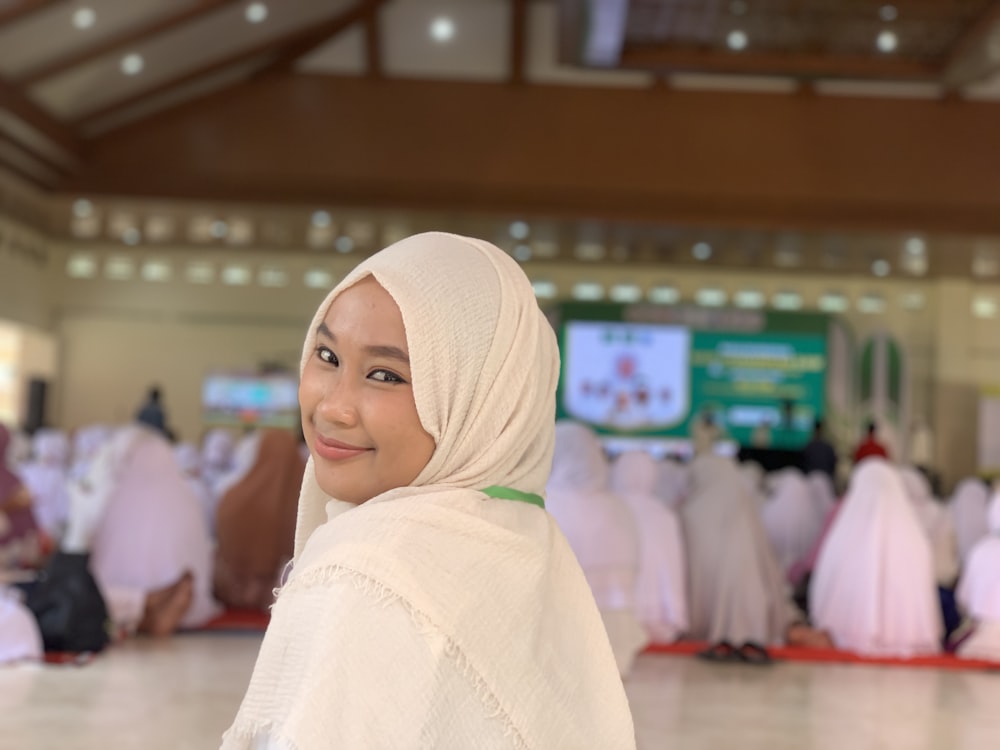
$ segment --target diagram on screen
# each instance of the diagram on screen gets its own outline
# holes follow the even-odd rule
[[[598,426],[622,431],[665,429],[685,420],[689,407],[689,368],[690,334],[687,328],[675,326],[586,321],[571,321],[565,327],[565,340],[563,406],[570,417]]]

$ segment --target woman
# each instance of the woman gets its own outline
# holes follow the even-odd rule
[[[674,512],[665,508],[653,493],[658,477],[659,467],[655,459],[644,451],[626,451],[614,461],[611,473],[611,488],[630,507],[639,535],[639,571],[636,586],[636,611],[639,619],[653,640],[662,643],[669,643],[678,639],[688,628],[686,584],[685,553],[678,520]]]
[[[670,458],[666,458],[658,463],[658,475],[655,490],[655,495],[660,502],[671,511],[678,512],[688,492],[689,480],[687,468],[677,461]]]
[[[942,622],[937,599],[931,545],[911,502],[898,472],[883,459],[868,458],[855,469],[847,493],[816,562],[809,596],[811,617],[817,627],[827,630],[838,648],[872,656],[906,657],[939,652],[942,633]]]
[[[305,340],[300,396],[304,431],[312,452],[300,497],[294,569],[276,601],[247,694],[222,747],[260,748],[635,748],[634,734],[624,689],[585,578],[553,520],[538,507],[551,463],[558,356],[554,334],[537,306],[528,280],[514,261],[489,243],[433,232],[407,239],[366,260],[337,286],[320,307]]]
[[[25,464],[21,470],[21,476],[34,501],[34,511],[40,526],[52,539],[57,541],[61,538],[68,516],[68,506],[67,485],[69,477],[68,466],[70,447],[68,437],[61,431],[50,429],[44,429],[37,432],[33,439],[33,460]]]
[[[243,439],[239,449],[238,466],[246,467],[222,482],[223,491],[215,516],[217,543],[215,558],[214,591],[217,598],[227,606],[240,609],[267,610],[273,602],[282,569],[292,557],[298,495],[302,484],[304,466],[299,455],[297,441],[291,433],[281,430],[261,430]]]
[[[960,643],[957,649],[957,656],[968,659],[981,659],[1000,662],[1000,492],[993,496],[988,509],[988,521],[989,535],[978,542],[971,551],[957,591],[958,605],[972,621],[974,631]]]
[[[170,444],[158,433],[138,424],[118,429],[97,453],[83,480],[70,484],[71,517],[62,549],[69,552],[90,552],[90,567],[108,604],[112,617],[121,630],[150,632],[165,636],[178,627],[194,629],[218,614],[219,608],[211,596],[211,544],[198,498],[189,487],[174,458]]]
[[[36,567],[42,562],[42,538],[33,512],[31,495],[19,477],[7,465],[8,446],[11,438],[8,429],[0,424],[0,568],[26,568]]]
[[[218,481],[231,472],[233,467],[234,451],[236,443],[232,434],[229,430],[222,428],[213,428],[206,433],[203,439],[201,448],[202,468],[202,479],[208,487],[217,501],[220,496],[218,489]]]
[[[990,501],[989,491],[983,482],[974,478],[969,478],[962,481],[957,487],[949,505],[949,509],[955,530],[960,560],[965,563],[976,544],[990,533],[988,521],[988,508]]]
[[[609,490],[610,469],[599,440],[589,428],[579,423],[563,421],[556,425],[553,463],[546,489],[546,508],[555,519],[582,568],[601,613],[621,675],[627,677],[638,654],[650,639],[637,617],[636,590],[640,564],[640,540],[635,518],[624,501]]]
[[[824,519],[804,476],[796,470],[784,472],[775,480],[771,498],[767,500],[762,511],[762,518],[766,532],[782,570],[790,580],[791,568],[808,553],[820,533]]]
[[[759,506],[735,462],[725,457],[706,455],[696,458],[691,467],[691,495],[681,512],[686,547],[690,600],[690,634],[692,638],[737,646],[747,643],[762,647],[784,641],[799,615],[790,603],[781,569],[776,560],[759,515]]]
[[[958,577],[960,563],[955,529],[950,515],[943,506],[934,499],[930,484],[922,472],[912,467],[904,467],[900,471],[907,494],[931,544],[936,580],[939,588],[947,590],[953,588]]]
[[[0,666],[25,661],[37,661],[42,658],[43,650],[42,638],[35,617],[21,602],[16,589],[7,587],[0,583]]]

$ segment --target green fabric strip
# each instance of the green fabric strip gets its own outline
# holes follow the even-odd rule
[[[494,498],[518,501],[528,503],[544,509],[544,500],[540,495],[522,492],[508,487],[500,486],[492,486],[481,490],[486,495]]]

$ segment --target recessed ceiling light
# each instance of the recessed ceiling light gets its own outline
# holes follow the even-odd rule
[[[254,24],[260,23],[266,20],[268,16],[268,8],[266,4],[262,2],[251,2],[246,8],[245,13],[245,17],[248,22]]]
[[[925,254],[926,250],[926,243],[922,237],[916,236],[912,236],[907,239],[904,244],[904,247],[907,254],[913,256],[921,256]]]
[[[875,276],[884,277],[890,273],[891,269],[889,262],[883,259],[878,259],[872,263],[872,272]]]
[[[75,10],[72,15],[72,23],[74,27],[80,30],[88,29],[94,25],[96,21],[96,13],[91,7],[80,7]]]
[[[878,35],[876,41],[876,45],[879,51],[885,53],[892,53],[897,49],[898,43],[897,35],[892,30],[883,30]]]
[[[515,239],[522,240],[527,238],[530,231],[530,227],[526,222],[520,221],[516,221],[510,224],[509,231],[510,235]]]
[[[706,260],[712,256],[712,246],[706,242],[697,242],[692,248],[692,254],[695,259],[702,261]]]
[[[142,56],[136,53],[129,53],[122,58],[120,65],[121,70],[124,74],[132,76],[141,73],[144,68],[144,60]]]
[[[738,29],[729,32],[726,41],[727,45],[731,50],[740,51],[746,48],[748,44],[748,36],[745,31]]]
[[[128,227],[122,234],[122,241],[126,244],[132,246],[137,245],[141,238],[139,230],[134,227]]]
[[[519,244],[514,249],[513,256],[514,254],[515,259],[521,262],[525,262],[531,260],[532,252],[530,245],[524,244]]]
[[[73,204],[73,212],[74,216],[81,219],[90,217],[93,213],[93,205],[89,200],[83,199],[78,199]]]
[[[451,18],[447,17],[438,17],[431,22],[430,29],[430,35],[435,41],[443,43],[453,39],[455,32],[455,25]]]
[[[894,5],[886,4],[879,9],[879,15],[881,19],[886,22],[894,21],[898,16],[898,10]]]
[[[218,239],[224,238],[228,233],[228,224],[224,221],[220,220],[216,220],[211,223],[209,230],[212,237]]]
[[[311,223],[313,227],[320,228],[326,228],[330,226],[332,221],[332,218],[330,213],[324,210],[318,210],[313,213],[311,217]]]
[[[342,235],[336,239],[334,244],[337,251],[341,253],[348,253],[352,251],[354,247],[354,242],[352,238],[346,235]]]

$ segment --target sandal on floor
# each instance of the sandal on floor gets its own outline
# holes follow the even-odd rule
[[[737,657],[746,663],[756,665],[768,665],[773,664],[773,660],[770,654],[762,645],[752,642],[746,642],[737,650]]]
[[[736,662],[742,660],[739,652],[734,645],[727,641],[721,641],[714,644],[708,648],[696,654],[697,657],[704,660],[714,662]]]

